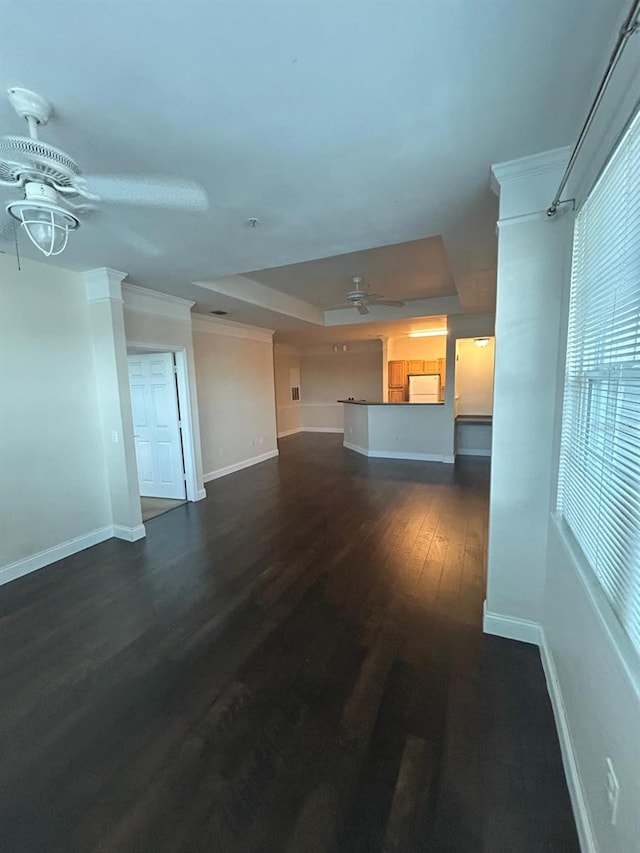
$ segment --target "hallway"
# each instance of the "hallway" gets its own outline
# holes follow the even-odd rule
[[[280,441],[280,457],[207,484],[207,500],[182,506],[147,523],[147,539],[131,543],[113,539],[3,587],[0,596],[0,819],[4,849],[13,853],[65,851],[224,853],[368,853],[398,851],[446,853],[579,853],[553,718],[537,648],[482,635],[489,468],[486,460],[467,458],[455,465],[366,459],[342,448],[342,435],[298,434]]]

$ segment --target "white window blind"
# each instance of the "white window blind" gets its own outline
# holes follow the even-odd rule
[[[576,218],[572,274],[558,507],[636,649],[640,653],[640,114],[626,133]]]

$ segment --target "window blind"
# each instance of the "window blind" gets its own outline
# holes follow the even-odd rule
[[[558,507],[635,648],[640,654],[640,113],[633,121],[576,218],[572,272],[559,485]]]

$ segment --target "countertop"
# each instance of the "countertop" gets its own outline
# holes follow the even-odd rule
[[[484,424],[492,425],[492,415],[470,415],[457,415],[455,419],[457,423]]]
[[[348,400],[341,399],[336,402],[347,404],[369,406],[401,406],[424,407],[445,406],[444,402],[432,403],[411,403],[407,401],[399,402],[368,401],[366,400]]]

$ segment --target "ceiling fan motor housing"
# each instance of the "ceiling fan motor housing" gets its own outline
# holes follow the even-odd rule
[[[26,181],[49,181],[55,186],[70,188],[80,174],[80,169],[73,159],[64,152],[40,140],[17,136],[1,136],[0,141],[0,181],[21,185]]]

